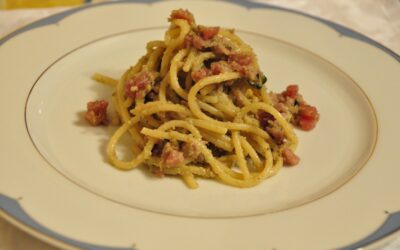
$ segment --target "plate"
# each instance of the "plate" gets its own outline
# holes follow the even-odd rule
[[[147,3],[143,1],[119,1],[89,5],[70,10],[30,24],[0,40],[0,77],[2,84],[0,108],[4,116],[0,132],[5,141],[1,146],[0,189],[1,214],[8,220],[32,234],[57,246],[90,249],[333,249],[352,249],[373,243],[395,233],[400,226],[400,204],[396,145],[400,138],[398,130],[400,120],[394,109],[400,82],[400,57],[385,47],[351,30],[327,21],[300,13],[268,5],[237,1],[228,2],[174,1]],[[180,180],[173,178],[156,179],[139,169],[127,172],[119,171],[109,166],[104,156],[105,145],[114,128],[91,128],[81,118],[88,100],[109,98],[110,91],[107,86],[98,85],[89,77],[97,71],[117,78],[144,53],[146,41],[163,38],[170,10],[187,7],[201,24],[235,28],[238,34],[252,46],[258,56],[261,67],[268,76],[268,87],[278,92],[291,83],[297,83],[306,99],[319,108],[321,119],[316,129],[309,133],[297,131],[300,143],[298,153],[302,159],[298,167],[284,169],[276,176],[254,188],[240,189],[222,185],[214,181],[200,180],[200,189],[188,190]]]

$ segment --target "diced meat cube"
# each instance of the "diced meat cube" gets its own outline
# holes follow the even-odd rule
[[[198,26],[200,35],[203,39],[208,40],[212,39],[215,35],[217,35],[219,31],[219,27],[212,27],[202,26]]]
[[[187,10],[181,9],[176,9],[178,10],[173,10],[170,15],[170,19],[168,20],[181,19],[186,20],[190,25],[194,23],[194,17],[192,13]]]
[[[314,119],[314,118],[318,117],[318,113],[317,109],[313,106],[306,104],[299,106],[299,116],[306,119]]]
[[[228,63],[225,61],[217,61],[219,62],[215,62],[211,63],[210,67],[213,75],[215,75],[228,72],[232,72],[232,70]]]
[[[246,53],[233,53],[229,55],[229,59],[231,62],[235,62],[242,66],[249,65],[253,62],[253,59],[251,55]]]
[[[231,64],[230,65],[233,70],[239,73],[243,76],[247,75],[246,74],[246,68],[238,63],[234,61],[229,63]]]
[[[175,148],[169,143],[166,143],[164,147],[161,155],[162,165],[168,168],[169,167],[177,167],[182,164],[184,160],[184,156],[182,152],[181,152]]]
[[[196,82],[204,78],[205,77],[210,76],[212,72],[211,71],[211,70],[205,67],[202,67],[202,68],[198,70],[191,73],[191,75],[192,79]]]
[[[282,156],[283,158],[284,164],[290,166],[294,166],[298,164],[300,160],[300,158],[296,155],[294,154],[292,150],[288,148],[284,148],[282,152]]]
[[[196,34],[187,34],[185,37],[183,44],[183,47],[186,48],[192,46],[196,49],[201,51],[211,46],[211,41],[203,39],[203,38]]]
[[[139,99],[144,98],[146,94],[150,91],[154,82],[154,78],[149,71],[144,70],[134,76],[126,81],[125,90],[125,95],[133,99]]]
[[[306,104],[302,104],[304,105],[300,105],[298,114],[297,115],[297,122],[299,127],[304,130],[308,131],[313,129],[316,125],[319,119],[319,114],[316,108],[316,107]]]
[[[108,124],[107,113],[108,102],[104,100],[99,100],[95,101],[89,102],[87,104],[87,110],[85,114],[85,118],[88,122],[89,124],[93,126],[106,125]]]
[[[229,56],[228,61],[232,69],[237,72],[243,77],[245,77],[252,81],[258,81],[257,76],[259,73],[259,71],[257,67],[254,62],[253,58],[250,54],[246,53],[231,53]]]
[[[209,47],[210,46],[210,42],[205,40],[201,37],[197,35],[193,35],[192,43],[193,47],[197,49],[198,50],[204,50],[204,49]]]
[[[283,92],[282,93],[283,96],[293,98],[293,99],[297,97],[299,88],[298,85],[288,85],[285,91]]]

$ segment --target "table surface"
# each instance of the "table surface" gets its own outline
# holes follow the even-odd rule
[[[337,0],[333,1],[325,0],[259,0],[256,2],[263,2],[297,10],[332,21],[352,29],[361,33],[380,43],[400,55],[400,0]],[[26,249],[39,250],[51,250],[58,249],[33,237],[21,230],[17,228],[2,218],[0,218],[0,249],[5,250]],[[0,10],[0,37],[5,35],[28,23],[47,16],[68,9],[65,7],[56,7],[58,8],[34,9]],[[389,247],[385,247],[385,250],[394,249],[400,249],[400,241],[398,238],[397,244],[393,244]]]

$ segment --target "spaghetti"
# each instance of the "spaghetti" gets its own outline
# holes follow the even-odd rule
[[[264,84],[267,79],[260,70],[253,50],[236,35],[234,30],[196,25],[193,15],[185,9],[173,10],[169,18],[170,24],[163,41],[152,41],[147,44],[147,53],[118,80],[99,74],[94,74],[93,79],[111,86],[114,90],[112,98],[112,103],[122,124],[112,136],[107,147],[107,155],[110,163],[115,167],[122,170],[130,170],[142,165],[158,176],[171,175],[179,175],[190,188],[196,188],[198,184],[196,178],[212,178],[226,184],[238,187],[251,187],[276,174],[283,165],[296,165],[300,159],[294,154],[297,144],[297,139],[292,124],[306,130],[312,129],[320,117],[315,107],[307,104],[299,93],[297,85],[289,85],[286,90],[279,94],[267,92]],[[108,124],[107,101],[88,102],[88,110],[85,117],[92,125]],[[129,135],[134,142],[131,160],[120,160],[116,147],[124,135]]]

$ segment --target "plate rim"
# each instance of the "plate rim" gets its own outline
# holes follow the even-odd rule
[[[233,3],[246,8],[254,8],[273,9],[296,14],[310,18],[317,22],[322,23],[337,31],[341,34],[368,44],[378,49],[400,62],[400,55],[387,47],[367,36],[342,25],[336,23],[301,11],[274,5],[275,4],[235,0],[223,0],[220,2]],[[162,2],[162,0],[122,0],[120,1],[105,2],[95,3],[91,3],[65,10],[40,19],[17,28],[10,32],[0,37],[0,46],[17,36],[27,31],[44,26],[54,24],[66,17],[78,12],[95,7],[106,5],[130,3],[137,4],[137,3],[152,4],[158,2]],[[75,246],[53,237],[49,236],[48,234],[34,228],[18,217],[14,217],[4,208],[2,203],[0,203],[0,216],[13,225],[29,234],[54,246],[75,249]],[[10,198],[18,204],[23,209],[17,200]],[[396,232],[394,232],[395,234],[399,233],[400,225]],[[192,2],[197,2],[201,0],[192,0]],[[120,248],[106,248],[109,249],[122,249]],[[103,249],[100,245],[99,248],[94,249]],[[0,198],[5,195],[0,194]],[[385,236],[390,236],[393,234],[389,234]]]

